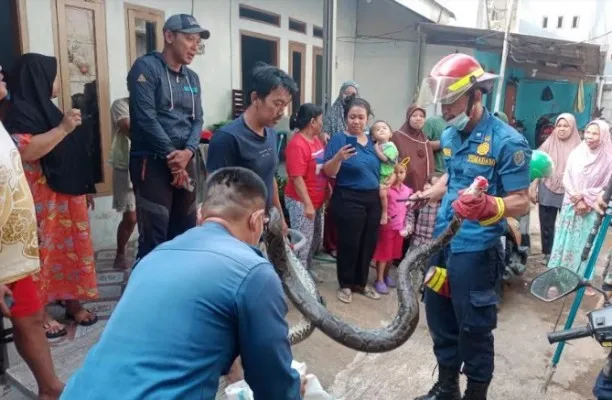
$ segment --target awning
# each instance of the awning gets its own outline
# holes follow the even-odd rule
[[[579,78],[593,80],[595,76],[602,73],[600,69],[603,63],[599,44],[581,43],[515,33],[509,33],[509,42],[508,63],[522,68],[526,70],[537,70],[540,76],[551,75],[574,79]],[[424,22],[418,24],[418,30],[423,36],[424,42],[428,44],[470,48],[483,51],[502,53],[504,33],[500,31],[433,24]]]

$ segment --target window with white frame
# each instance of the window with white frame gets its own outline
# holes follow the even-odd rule
[[[579,23],[580,17],[578,16],[574,16],[572,22],[572,29],[577,29],[579,27]]]
[[[559,16],[558,19],[557,24],[557,28],[559,29],[563,28],[563,16]]]
[[[542,19],[542,28],[546,29],[547,27],[548,29],[548,17],[544,16]]]

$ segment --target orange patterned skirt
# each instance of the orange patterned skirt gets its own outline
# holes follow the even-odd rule
[[[47,304],[57,300],[94,300],[98,295],[94,255],[86,197],[56,193],[48,186],[39,161],[22,163],[34,199],[37,219],[40,248],[41,268],[40,273],[34,276],[43,303]],[[31,141],[31,134],[13,134],[19,149],[23,150]]]

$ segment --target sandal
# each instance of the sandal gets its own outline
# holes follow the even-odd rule
[[[366,297],[371,299],[376,300],[380,299],[380,295],[370,286],[368,285],[363,288],[358,288],[357,287],[356,292]]]
[[[337,299],[344,303],[349,304],[352,302],[352,292],[350,289],[346,288],[344,289],[338,289],[337,292]]]
[[[43,327],[45,331],[47,339],[54,339],[65,336],[67,335],[67,331],[65,327],[61,327],[61,329],[53,331],[52,332],[53,327],[58,328],[62,325],[59,322],[52,319],[50,319],[49,322],[43,323]]]
[[[74,314],[70,313],[67,309],[65,316],[66,320],[73,320],[77,324],[83,326],[89,326],[93,325],[98,322],[99,319],[97,315],[95,315],[93,311],[83,308],[82,307],[79,311]],[[88,317],[78,319],[77,316],[83,312],[87,313]]]

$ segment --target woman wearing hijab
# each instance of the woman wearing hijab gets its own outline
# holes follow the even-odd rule
[[[585,129],[584,140],[573,150],[569,156],[562,180],[562,184],[565,190],[561,212],[558,218],[557,228],[548,268],[562,266],[570,269],[583,276],[586,264],[581,262],[581,255],[588,237],[597,217],[596,207],[599,195],[607,184],[612,174],[612,142],[609,125],[600,119],[589,123]],[[591,296],[594,292],[586,290]],[[585,279],[592,279],[588,275]]]
[[[335,134],[344,132],[346,128],[346,123],[344,117],[345,106],[352,98],[359,97],[359,85],[353,81],[349,80],[344,82],[341,86],[339,94],[335,101],[325,115],[323,123],[322,135],[322,139],[326,145],[329,137]]]
[[[530,196],[533,203],[538,203],[542,249],[547,264],[549,260],[555,236],[555,226],[558,213],[562,209],[565,191],[563,179],[568,159],[575,148],[580,145],[581,141],[574,116],[568,113],[563,113],[557,118],[554,131],[538,149],[548,153],[554,162],[554,172],[550,177],[532,182],[530,189]]]
[[[338,133],[343,133],[346,129],[346,124],[344,115],[345,107],[353,98],[359,97],[359,88],[358,84],[350,80],[344,82],[341,86],[339,94],[332,106],[325,115],[323,121],[323,127],[320,136],[321,141],[326,145],[331,136]],[[328,202],[325,208],[324,222],[323,247],[330,255],[336,257],[337,241],[337,234],[335,225],[331,213],[330,203]],[[335,183],[331,180],[332,188]]]
[[[88,206],[93,204],[86,194],[94,192],[93,169],[91,165],[93,134],[92,129],[85,129],[89,124],[82,125],[80,110],[72,109],[64,115],[51,100],[59,91],[59,81],[57,75],[57,60],[53,57],[30,53],[22,56],[11,70],[8,86],[11,96],[5,127],[17,143],[35,203],[40,245],[41,271],[37,281],[40,295],[45,304],[63,300],[66,305],[66,317],[74,320],[78,324],[86,326],[94,324],[98,319],[94,313],[81,307],[80,301],[94,299],[98,295],[93,250],[88,213]],[[44,326],[49,339],[67,335],[65,327],[45,313]]]
[[[422,191],[430,176],[434,172],[435,162],[432,149],[429,142],[422,129],[425,123],[426,111],[419,107],[413,105],[408,108],[406,115],[406,122],[402,125],[400,129],[393,134],[392,141],[398,149],[399,153],[399,160],[402,164],[409,157],[408,170],[404,183],[409,187],[415,191]]]

